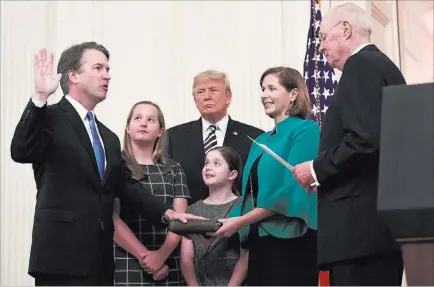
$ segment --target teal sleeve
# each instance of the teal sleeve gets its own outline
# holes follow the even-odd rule
[[[296,217],[302,219],[310,228],[317,229],[317,198],[316,193],[310,193],[303,188],[296,180],[291,171],[285,170],[284,185],[279,188],[274,192],[263,198],[258,198],[258,206],[270,210],[287,217]],[[319,127],[314,121],[306,121],[301,124],[299,131],[294,136],[287,162],[293,166],[308,161],[312,160],[317,156],[318,150],[320,132]]]
[[[240,203],[241,204],[236,205],[230,212],[227,216],[227,218],[240,216],[241,214],[241,210],[242,204]]]

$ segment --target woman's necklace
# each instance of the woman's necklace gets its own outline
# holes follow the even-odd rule
[[[250,191],[252,203],[252,209],[255,209],[254,200],[253,190],[252,183],[252,178],[250,173],[249,177],[250,185]]]

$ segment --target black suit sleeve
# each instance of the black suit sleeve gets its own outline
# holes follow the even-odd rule
[[[116,196],[120,199],[121,205],[125,204],[135,210],[139,214],[143,216],[154,224],[162,224],[162,217],[165,211],[172,208],[156,196],[152,195],[151,191],[146,191],[140,182],[133,178],[132,179],[132,174],[124,159],[122,157],[120,168],[120,186],[118,187]]]
[[[15,130],[11,145],[11,157],[15,162],[24,163],[35,163],[43,159],[44,154],[49,148],[51,141],[50,129],[46,120],[47,114],[47,105],[40,107],[35,106],[33,102],[30,99],[25,109]]]
[[[171,129],[168,129],[166,133],[167,137],[167,151],[169,156],[172,157],[172,150],[171,148],[172,146],[170,134],[171,133]]]
[[[379,148],[380,132],[381,110],[381,96],[384,85],[384,78],[378,65],[371,59],[368,60],[361,56],[356,56],[349,59],[344,69],[340,83],[339,97],[337,100],[341,120],[345,134],[341,143],[334,147],[321,152],[318,157],[314,160],[313,167],[319,183],[322,184],[339,176],[344,176],[349,170],[361,167],[370,169],[370,165],[377,162]]]

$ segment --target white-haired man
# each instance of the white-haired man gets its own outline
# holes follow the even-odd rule
[[[307,187],[316,181],[318,185],[318,262],[321,268],[325,268],[330,271],[331,285],[401,285],[403,265],[400,249],[387,227],[381,221],[377,212],[377,194],[382,90],[384,86],[405,84],[405,79],[394,63],[374,45],[370,43],[371,26],[369,15],[355,4],[345,3],[332,9],[323,20],[320,27],[321,46],[320,51],[325,54],[331,66],[343,72],[337,89],[324,121],[318,156],[315,160],[297,165],[294,170],[294,174],[300,183]]]

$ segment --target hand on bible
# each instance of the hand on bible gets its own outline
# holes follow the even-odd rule
[[[240,220],[241,217],[230,217],[232,218],[220,219],[218,220],[222,225],[217,232],[207,234],[207,235],[219,237],[230,237],[238,231],[242,226]]]
[[[189,219],[190,220],[205,220],[205,218],[199,216],[191,215],[193,214],[183,213],[177,212],[171,209],[170,209],[165,212],[164,217],[167,221],[178,221],[182,223],[187,223]]]

